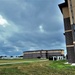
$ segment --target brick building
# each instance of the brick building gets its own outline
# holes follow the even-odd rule
[[[65,31],[64,36],[65,34],[66,43],[67,55],[69,64],[70,63],[75,63],[75,0],[65,0],[65,2],[61,4],[59,4],[59,7],[63,15],[64,23],[64,27]]]
[[[31,58],[29,59],[34,58],[50,58],[54,60],[54,58],[59,59],[57,60],[62,59],[63,59],[64,55],[64,50],[59,49],[57,50],[39,50],[31,51],[27,51],[23,52],[23,58],[26,59]]]

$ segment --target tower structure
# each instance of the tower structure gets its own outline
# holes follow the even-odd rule
[[[59,7],[63,15],[64,23],[64,25],[65,33],[64,33],[66,41],[66,47],[67,51],[68,61],[70,63],[75,63],[75,0],[65,0],[65,2],[61,4],[59,4]]]

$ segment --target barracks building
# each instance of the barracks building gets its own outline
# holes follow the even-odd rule
[[[25,59],[38,58],[46,58],[54,60],[57,59],[55,60],[63,59],[64,55],[64,50],[60,49],[56,50],[39,50],[31,51],[27,51],[23,52],[23,58]]]
[[[64,33],[66,41],[66,46],[67,52],[68,62],[71,63],[75,63],[75,0],[65,0],[65,2],[61,4],[59,4],[59,8],[60,8],[62,15],[63,13],[64,27],[65,33]]]

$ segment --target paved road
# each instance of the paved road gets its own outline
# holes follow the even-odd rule
[[[0,64],[1,65],[13,64],[25,63],[28,62],[26,63],[36,62],[47,61],[49,60],[37,60],[35,61],[25,61],[17,62],[13,62],[1,63]]]

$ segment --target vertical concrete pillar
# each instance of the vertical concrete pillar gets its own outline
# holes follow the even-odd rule
[[[57,56],[57,60],[59,60],[59,56]]]
[[[56,56],[53,56],[53,62],[55,57]]]

